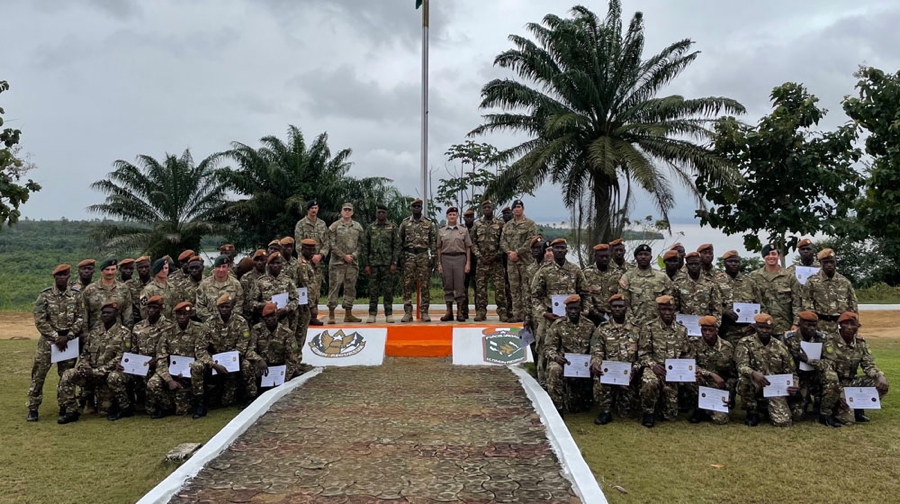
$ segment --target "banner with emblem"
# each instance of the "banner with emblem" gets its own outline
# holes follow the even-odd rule
[[[387,328],[366,328],[333,326],[324,329],[318,328],[308,330],[306,343],[302,351],[302,362],[314,366],[348,366],[361,365],[374,366],[381,365],[384,359],[387,336]]]
[[[503,326],[495,327],[454,327],[452,345],[453,365],[509,365],[532,361],[530,347],[523,343],[519,335],[522,328]]]

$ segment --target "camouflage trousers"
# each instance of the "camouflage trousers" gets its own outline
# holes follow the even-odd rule
[[[223,374],[212,375],[212,368],[205,365],[203,382],[207,401],[212,403],[211,399],[219,399],[220,406],[228,406],[236,402],[236,396],[239,383],[243,385],[243,391],[246,399],[256,398],[258,390],[256,383],[256,368],[252,363],[241,356],[239,372]]]
[[[829,370],[824,374],[823,381],[823,392],[820,412],[826,414],[833,413],[837,420],[844,424],[851,424],[855,423],[854,409],[841,400],[844,387],[875,387],[875,379],[869,377],[864,375],[858,376],[848,380],[839,379],[836,372]]]
[[[317,306],[320,300],[322,284],[324,280],[324,260],[317,265],[313,265],[313,277],[308,288],[308,297],[310,306]]]
[[[821,403],[823,391],[823,373],[816,371],[798,371],[799,383],[799,392],[788,401],[791,408],[793,422],[797,422],[801,421],[805,418],[808,407],[814,396]],[[821,408],[820,403],[820,411],[825,412]]]
[[[500,322],[505,322],[509,316],[507,309],[507,304],[505,278],[505,270],[501,262],[498,260],[490,265],[483,262],[479,262],[475,277],[475,302],[476,316],[482,317],[486,316],[488,301],[488,282],[492,283],[495,290],[495,300],[497,307],[497,312],[500,317]]]
[[[682,385],[686,392],[686,396],[692,408],[697,408],[699,403],[699,387],[701,386],[713,388],[717,388],[714,381],[708,378],[700,376],[696,383],[688,383]],[[719,425],[726,425],[729,419],[729,413],[711,411],[707,411],[713,423]],[[729,393],[729,399],[733,402],[736,393],[737,379],[725,379],[725,388]]]
[[[522,320],[530,306],[530,289],[527,280],[526,264],[521,259],[515,262],[509,261],[507,267],[507,273],[512,303],[512,315],[515,319]]]
[[[76,369],[69,369],[64,372],[58,386],[58,400],[60,408],[66,408],[67,412],[76,410],[78,406],[76,398],[76,385],[87,391],[93,389],[98,397],[99,406],[97,411],[104,414],[111,409],[113,399],[117,400],[119,408],[127,408],[131,406],[126,387],[128,376],[121,372],[115,371],[99,376],[82,376],[78,374]]]
[[[777,427],[788,427],[792,426],[792,416],[790,407],[788,401],[788,397],[774,397],[762,399],[763,388],[750,378],[742,376],[738,382],[738,390],[742,401],[743,407],[748,413],[759,413],[759,402],[762,401],[767,404],[767,410],[772,423]]]
[[[377,314],[378,299],[383,297],[384,312],[386,317],[392,314],[394,276],[390,270],[390,266],[371,266],[371,272],[368,285],[369,293],[369,314],[373,316]]]
[[[401,261],[403,272],[402,281],[404,309],[412,309],[413,299],[416,292],[417,282],[421,285],[421,302],[419,309],[421,313],[427,313],[430,306],[430,283],[432,271],[431,259],[429,257],[427,252],[417,253],[403,252]]]
[[[547,369],[548,363],[545,354],[545,347],[544,342],[547,330],[551,323],[542,317],[533,321],[535,333],[534,332],[535,341],[534,346],[536,373],[538,380],[541,385],[546,387],[547,381]]]
[[[310,305],[303,305],[298,309],[296,320],[295,339],[297,343],[297,351],[298,355],[296,356],[297,362],[300,362],[302,355],[302,350],[306,342],[309,325],[311,317]]]
[[[38,409],[42,402],[42,393],[47,374],[52,366],[51,362],[51,350],[52,340],[42,335],[39,339],[36,353],[33,360],[33,364],[31,374],[31,381],[26,405],[28,409]],[[66,370],[74,368],[76,363],[76,359],[71,359],[57,363],[57,370],[58,374],[61,378]]]
[[[546,371],[547,387],[547,392],[557,409],[572,413],[577,413],[589,410],[592,404],[593,394],[593,384],[591,379],[583,378],[564,378],[564,367],[555,361],[551,361],[547,365]]]
[[[356,285],[359,272],[359,268],[358,264],[354,263],[349,264],[343,262],[339,263],[334,263],[329,265],[329,291],[327,301],[327,305],[329,309],[337,308],[339,293],[343,285],[343,302],[342,306],[346,309],[352,309],[354,301],[356,297]]]
[[[593,390],[595,401],[599,404],[599,413],[611,413],[614,411],[616,415],[623,418],[629,418],[638,407],[639,387],[639,380],[634,379],[634,374],[630,386],[601,384],[599,377],[593,377]]]
[[[146,406],[147,402],[146,394],[149,377],[143,377],[134,375],[126,374],[126,389],[131,403],[137,407]]]
[[[680,384],[667,382],[660,378],[649,368],[644,368],[641,378],[640,392],[642,411],[646,414],[655,414],[658,410],[664,420],[673,420],[677,417],[678,411],[678,393]]]
[[[157,373],[150,377],[147,384],[146,410],[149,415],[159,411],[166,411],[174,408],[176,414],[183,415],[190,411],[192,398],[202,398],[204,390],[204,364],[193,362],[191,366],[191,377],[187,378],[176,376],[171,377],[182,386],[176,391],[170,390],[167,384]]]

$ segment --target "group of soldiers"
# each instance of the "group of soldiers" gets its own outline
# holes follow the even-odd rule
[[[535,333],[534,351],[538,378],[561,413],[587,410],[593,402],[599,403],[598,426],[613,421],[612,413],[628,418],[640,408],[643,426],[653,427],[657,419],[674,420],[680,411],[692,411],[691,423],[709,420],[720,425],[727,422],[730,414],[699,409],[697,396],[700,385],[727,391],[729,412],[740,395],[748,426],[757,426],[765,413],[775,426],[789,426],[806,418],[811,408],[820,423],[834,427],[868,420],[862,409],[851,409],[842,396],[844,387],[874,387],[881,397],[888,392],[888,382],[877,366],[865,340],[859,336],[858,303],[852,284],[836,270],[835,252],[828,248],[815,253],[811,239],[799,242],[800,263],[783,269],[779,249],[770,243],[761,250],[765,266],[748,274],[742,273],[738,251],[726,251],[722,256],[724,269],[715,268],[713,244],[704,244],[688,254],[678,242],[663,254],[664,271],[652,269],[652,248],[643,244],[634,249],[635,265],[624,261],[624,247],[620,240],[594,246],[594,264],[583,270],[566,260],[567,243],[561,238],[551,243],[552,260],[543,262],[531,278],[530,289],[533,311],[525,320],[525,327]],[[667,382],[666,359],[695,359],[694,383]],[[603,384],[604,360],[631,364],[629,385]],[[591,379],[565,377],[566,354],[589,354]],[[763,389],[770,385],[767,375],[792,375],[785,397],[764,397]],[[689,337],[686,327],[677,321],[677,314],[699,316],[700,334]],[[735,306],[760,305],[750,322],[735,313]],[[822,343],[820,359],[808,357],[801,342]],[[551,299],[565,295],[565,315],[553,314]],[[802,283],[794,271],[800,266],[819,269]]]

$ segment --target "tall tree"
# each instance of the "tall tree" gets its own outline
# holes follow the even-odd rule
[[[533,23],[526,25],[534,40],[514,34],[508,38],[516,47],[497,56],[493,64],[513,70],[520,79],[496,79],[483,86],[481,109],[501,108],[503,112],[484,115],[484,123],[469,134],[476,135],[506,130],[530,135],[528,140],[499,154],[499,161],[514,160],[491,188],[488,195],[504,199],[515,193],[529,193],[548,180],[562,187],[563,203],[572,211],[575,228],[587,225],[591,244],[620,234],[637,187],[648,193],[664,221],[675,204],[674,182],[684,187],[703,205],[692,180],[699,172],[723,185],[736,181],[734,169],[700,143],[711,137],[710,121],[721,113],[744,113],[743,105],[724,96],[687,99],[680,96],[658,96],[662,90],[699,56],[690,39],[679,40],[644,60],[643,56],[645,39],[642,13],[637,12],[626,29],[623,25],[620,0],[611,0],[605,20],[581,5],[573,8],[569,19],[547,14],[541,24]]]
[[[355,178],[347,175],[352,165],[349,160],[352,150],[342,149],[332,156],[326,133],[320,134],[308,145],[300,129],[292,125],[288,129],[286,141],[272,135],[260,139],[261,147],[255,148],[239,142],[233,142],[231,150],[225,154],[237,163],[237,168],[227,171],[226,178],[228,187],[239,195],[238,199],[227,206],[227,220],[232,223],[228,233],[238,247],[245,250],[264,245],[277,236],[292,235],[296,222],[305,216],[307,199],[317,199],[320,209],[319,216],[329,223],[339,217],[341,205],[347,200],[354,204],[356,218],[366,222],[374,217],[375,206],[382,201],[399,209],[403,207],[400,193],[390,185],[390,179],[382,177]]]
[[[449,206],[459,206],[463,212],[467,209],[479,209],[484,197],[485,190],[497,177],[497,173],[486,168],[494,161],[498,152],[497,148],[487,143],[477,143],[469,139],[462,144],[453,144],[445,154],[450,161],[460,161],[459,171],[448,169],[451,178],[445,179],[440,179],[436,201]]]
[[[749,250],[757,251],[763,248],[757,233],[766,232],[768,241],[776,243],[784,250],[794,249],[801,236],[819,233],[833,234],[838,224],[850,213],[859,193],[864,178],[852,168],[861,153],[853,145],[856,138],[855,127],[846,124],[833,131],[822,132],[813,129],[825,115],[827,111],[817,106],[818,99],[799,84],[786,83],[772,90],[773,111],[754,126],[744,125],[732,117],[722,119],[716,124],[715,151],[738,167],[743,180],[737,187],[721,189],[709,177],[699,176],[696,184],[713,206],[707,211],[697,211],[702,223],[720,229],[730,235],[744,232],[744,245]]]
[[[190,151],[186,149],[181,156],[166,154],[162,162],[147,155],[138,156],[135,164],[119,159],[113,165],[115,169],[105,179],[92,183],[91,188],[107,194],[105,203],[88,206],[88,210],[118,220],[101,222],[94,230],[94,235],[102,250],[131,253],[144,253],[156,258],[167,254],[175,258],[184,249],[199,250],[203,236],[216,234],[220,229],[215,223],[222,213],[225,199],[225,189],[217,169],[222,154],[213,154],[195,165]]]
[[[20,129],[4,128],[0,133],[0,186],[0,230],[5,223],[12,225],[16,223],[21,215],[18,207],[28,201],[31,193],[39,191],[42,187],[29,178],[23,185],[19,183],[24,173],[34,166],[18,156],[20,148],[19,144],[21,133]],[[0,94],[9,89],[8,81],[0,81]],[[4,109],[0,106],[0,127],[4,124],[3,117]]]

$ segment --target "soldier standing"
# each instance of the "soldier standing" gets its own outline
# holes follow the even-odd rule
[[[136,270],[138,274],[138,278],[133,278],[124,284],[128,289],[131,301],[133,324],[141,320],[140,313],[140,295],[144,287],[149,283],[152,278],[151,273],[151,262],[149,256],[142,256],[135,260]]]
[[[287,303],[277,309],[279,320],[283,320],[294,330],[297,325],[297,313],[299,306],[299,300],[295,284],[283,271],[283,258],[279,252],[274,252],[269,255],[266,275],[259,278],[249,294],[249,304],[253,313],[260,313],[267,302],[274,302],[273,297],[280,294],[287,294]]]
[[[761,305],[761,311],[770,315],[773,319],[775,333],[782,334],[789,330],[796,330],[797,314],[802,311],[801,304],[802,291],[799,283],[794,274],[780,266],[780,255],[778,249],[771,243],[763,247],[762,253],[765,263],[764,267],[755,271],[750,274]]]
[[[800,263],[791,265],[786,268],[792,274],[796,275],[796,266],[802,266],[807,267],[820,268],[821,264],[817,258],[811,239],[805,238],[798,242],[797,249]]]
[[[318,317],[318,306],[324,275],[325,258],[330,252],[326,237],[328,229],[324,221],[317,217],[319,206],[317,200],[311,199],[306,202],[307,215],[295,225],[295,242],[300,242],[304,239],[311,239],[315,241],[317,250],[310,259],[315,273],[314,277],[310,283],[309,300],[310,298],[311,325],[319,326],[324,324]]]
[[[669,250],[677,252],[679,270],[684,268],[685,262],[686,250],[680,242],[677,242],[671,246]]]
[[[185,300],[174,307],[175,322],[170,331],[164,332],[158,343],[156,363],[156,373],[148,380],[147,394],[148,410],[153,411],[152,419],[162,418],[174,403],[175,415],[183,415],[193,408],[193,419],[198,419],[207,415],[204,399],[204,370],[203,359],[208,358],[207,349],[207,327],[203,324],[192,320],[193,305]],[[196,359],[190,365],[190,377],[173,376],[169,373],[170,359],[181,356]]]
[[[467,320],[469,317],[469,303],[470,305],[469,289],[475,290],[475,283],[477,272],[477,258],[474,254],[474,237],[475,211],[472,209],[467,209],[463,216],[463,221],[470,237],[473,241],[473,249],[470,255],[470,270],[465,276],[465,299],[463,303],[463,318]]]
[[[215,302],[222,294],[227,293],[231,295],[235,306],[243,306],[245,293],[238,279],[230,274],[230,264],[227,256],[220,255],[213,261],[213,272],[211,276],[203,279],[198,287],[196,295],[197,304],[192,306],[192,312],[200,321],[205,322],[214,317],[217,312]]]
[[[79,287],[82,292],[92,283],[93,276],[95,272],[96,261],[93,259],[85,259],[77,264],[78,274],[78,280],[71,280],[71,284]]]
[[[850,281],[845,277],[836,271],[836,258],[832,249],[827,248],[819,252],[820,271],[809,277],[803,291],[803,308],[815,312],[818,316],[818,329],[834,339],[838,336],[837,320],[843,312],[851,312],[858,313],[858,303],[855,291]]]
[[[729,250],[722,255],[724,270],[716,274],[716,282],[720,289],[722,296],[723,316],[719,334],[734,345],[743,337],[753,334],[754,330],[749,323],[737,323],[738,315],[734,310],[734,303],[748,303],[755,304],[759,302],[759,297],[754,283],[750,277],[740,271],[741,263],[741,258],[736,250]]]
[[[667,276],[672,280],[673,284],[681,278],[687,276],[684,268],[684,261],[676,250],[669,250],[663,254],[664,270]]]
[[[472,252],[479,264],[475,277],[475,302],[476,314],[474,321],[478,322],[486,320],[488,297],[488,282],[492,282],[495,290],[495,300],[500,322],[507,322],[508,317],[505,281],[505,268],[502,261],[505,257],[500,248],[502,225],[494,216],[494,209],[491,201],[487,200],[482,203],[483,217],[474,223],[470,235],[472,242]]]
[[[191,249],[187,249],[180,253],[177,258],[180,268],[174,268],[169,272],[168,281],[174,286],[181,288],[181,282],[186,278],[188,273],[187,270],[188,262],[190,258],[197,254]]]
[[[116,279],[117,273],[117,261],[113,259],[107,259],[100,264],[101,276],[100,281],[92,283],[86,288],[82,292],[86,315],[84,332],[92,331],[101,325],[100,314],[102,306],[109,302],[115,302],[117,306],[116,311],[120,318],[123,326],[132,327],[134,322],[131,305],[130,292],[127,286]],[[81,341],[82,346],[87,342]]]
[[[592,394],[592,380],[584,378],[564,378],[564,365],[571,364],[566,358],[567,353],[587,355],[591,353],[591,342],[598,338],[597,329],[591,321],[581,317],[582,301],[579,295],[571,295],[564,300],[566,316],[557,318],[548,328],[545,340],[543,361],[547,362],[546,377],[548,394],[551,398],[558,412],[578,413],[590,409]]]
[[[118,268],[120,277],[119,280],[124,283],[126,283],[133,278],[133,275],[135,267],[135,260],[131,258],[125,258],[118,262]]]
[[[618,270],[621,275],[635,268],[635,266],[625,261],[626,248],[621,237],[609,242],[609,245],[613,261],[613,268]]]
[[[398,228],[392,223],[387,220],[387,206],[378,203],[376,211],[375,221],[366,229],[362,244],[362,251],[361,255],[364,271],[369,281],[369,316],[365,322],[373,324],[376,320],[379,297],[383,297],[385,319],[385,323],[393,323],[392,311],[394,276],[397,270],[397,264],[399,259],[400,243]]]
[[[38,410],[42,402],[42,393],[46,376],[52,366],[51,361],[51,346],[55,345],[60,351],[65,351],[70,341],[81,334],[84,323],[83,315],[84,310],[81,292],[76,285],[69,285],[70,269],[69,264],[60,264],[53,270],[54,286],[42,290],[35,302],[33,312],[35,325],[40,335],[31,373],[31,382],[28,392],[27,406],[28,410],[27,421],[32,422],[38,421]],[[65,371],[74,367],[76,363],[76,359],[57,362],[57,372],[61,378]]]
[[[534,261],[529,252],[529,240],[538,233],[536,223],[524,215],[524,203],[520,200],[515,200],[512,205],[514,218],[504,224],[501,237],[501,247],[507,256],[507,272],[512,300],[512,308],[513,318],[508,322],[521,322],[525,319],[530,302],[527,280],[526,267]]]
[[[187,264],[187,275],[181,283],[181,290],[178,301],[179,302],[186,300],[191,302],[192,304],[196,303],[197,296],[197,292],[203,279],[204,267],[203,259],[195,255],[188,259]],[[166,317],[171,321],[173,317]]]
[[[701,272],[706,279],[714,281],[716,276],[721,271],[715,267],[713,263],[714,259],[714,248],[712,244],[706,243],[707,244],[702,244],[698,247],[697,252],[699,254],[701,265]]]
[[[619,280],[619,292],[623,294],[624,298],[636,325],[642,326],[658,316],[656,297],[673,295],[674,287],[672,282],[665,273],[651,269],[650,265],[652,254],[651,248],[645,244],[641,244],[636,248],[634,254],[638,268],[633,268],[625,272]]]
[[[743,338],[736,347],[734,358],[739,377],[738,387],[744,409],[748,411],[745,423],[752,428],[759,424],[759,401],[768,401],[768,412],[773,424],[777,427],[788,427],[792,425],[792,414],[786,397],[771,397],[763,400],[763,388],[770,385],[766,375],[783,374],[793,374],[793,385],[787,388],[789,396],[795,396],[799,390],[793,360],[787,347],[777,338],[772,337],[775,328],[773,317],[765,312],[754,316],[756,334]]]
[[[335,311],[338,301],[340,290],[343,286],[343,306],[345,310],[344,323],[362,322],[352,314],[353,303],[356,296],[356,286],[359,270],[359,253],[364,231],[361,225],[352,219],[353,213],[353,203],[346,202],[342,205],[341,218],[330,225],[327,237],[332,254],[329,264],[329,291],[327,303],[329,311],[328,324],[335,324]]]
[[[315,276],[316,274],[314,265],[312,259],[316,254],[316,243],[314,239],[307,238],[301,241],[301,268],[306,270],[305,278],[309,279],[308,290],[308,301],[307,303],[310,314],[310,320],[307,326],[307,331],[309,325],[321,326],[325,324],[321,320],[313,316],[313,312],[317,312],[318,297],[315,297],[314,292],[317,292],[315,284],[316,280]],[[304,339],[299,344],[302,350],[306,335],[306,330],[303,336]],[[298,355],[298,362],[300,359],[300,355]]]
[[[638,396],[639,373],[641,369],[638,354],[639,330],[627,316],[627,306],[621,294],[614,294],[607,300],[611,315],[610,319],[601,323],[597,329],[597,337],[591,344],[591,366],[594,377],[594,395],[600,407],[598,416],[593,423],[604,426],[612,421],[612,408],[614,402],[618,416],[624,418],[629,416]],[[631,363],[631,385],[609,385],[600,383],[600,378],[603,374],[602,363],[605,360]]]
[[[165,258],[161,258],[153,263],[152,270],[154,276],[153,280],[145,286],[141,292],[140,300],[141,310],[141,319],[145,319],[147,315],[146,303],[151,296],[159,296],[164,300],[163,315],[168,318],[172,318],[172,311],[177,303],[181,301],[181,294],[176,286],[169,281],[169,265]]]
[[[609,297],[618,292],[618,282],[621,276],[617,270],[609,267],[611,258],[608,244],[598,244],[593,247],[594,255],[594,264],[584,270],[584,274],[587,288],[590,293],[585,306],[588,313],[588,318],[598,325],[610,315]]]
[[[438,270],[441,275],[444,291],[444,300],[446,304],[446,314],[441,317],[441,321],[453,321],[453,302],[457,302],[457,313],[456,320],[460,322],[466,321],[463,314],[463,304],[465,300],[465,276],[470,272],[471,240],[467,229],[458,225],[458,208],[450,206],[446,211],[447,225],[438,230],[436,250]]]
[[[687,315],[714,316],[717,321],[721,319],[722,313],[721,295],[717,283],[706,274],[702,272],[702,262],[700,254],[693,251],[685,256],[687,275],[676,276],[676,281],[673,282],[677,308],[679,313]]]
[[[403,271],[403,290],[404,316],[400,322],[409,322],[413,321],[412,298],[416,290],[416,284],[419,284],[421,297],[419,309],[422,322],[430,322],[430,317],[428,313],[430,302],[430,283],[433,264],[432,256],[436,253],[436,226],[428,219],[422,216],[423,201],[417,198],[411,204],[412,215],[406,218],[400,225],[401,259],[401,267]]]

